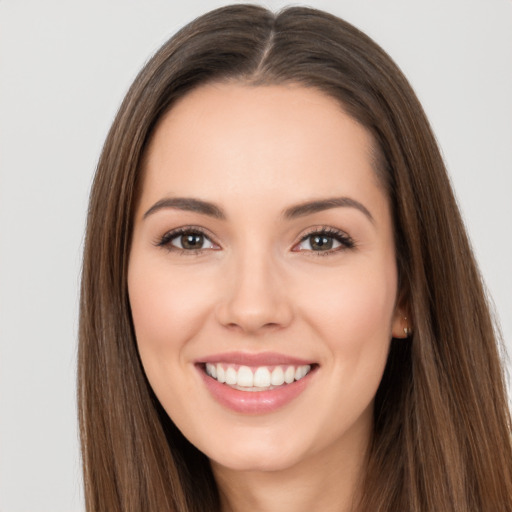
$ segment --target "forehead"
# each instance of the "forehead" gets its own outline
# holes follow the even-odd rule
[[[339,102],[316,89],[297,85],[254,86],[235,83],[219,83],[199,87],[180,99],[158,124],[146,152],[143,186],[143,194],[154,196],[159,194],[188,195],[192,190],[197,197],[209,197],[215,187],[217,196],[233,193],[249,195],[260,194],[262,199],[277,187],[285,200],[305,199],[336,194],[357,193],[366,188],[381,189],[374,169],[373,140],[369,132],[345,112]]]

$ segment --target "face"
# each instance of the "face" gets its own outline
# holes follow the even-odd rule
[[[390,209],[372,163],[372,139],[365,129],[344,113],[335,100],[314,89],[297,86],[249,86],[238,84],[219,84],[200,87],[180,100],[159,124],[147,151],[141,195],[136,212],[128,275],[129,295],[139,352],[147,377],[161,404],[184,435],[218,466],[238,470],[279,470],[324,457],[358,457],[364,452],[371,430],[373,400],[385,366],[391,337],[403,337],[403,316],[396,304],[397,276]]]

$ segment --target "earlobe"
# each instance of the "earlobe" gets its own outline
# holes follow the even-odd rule
[[[405,327],[404,326],[403,331],[406,339],[407,338],[412,334],[412,329],[409,325],[409,322],[407,317],[404,317]]]
[[[409,338],[412,333],[412,325],[410,320],[402,308],[397,308],[392,328],[392,337],[402,339]]]

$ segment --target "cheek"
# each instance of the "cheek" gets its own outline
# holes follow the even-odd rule
[[[320,292],[318,287],[314,287],[315,293],[309,293],[309,306],[303,309],[310,328],[318,333],[326,350],[323,354],[322,364],[329,383],[327,387],[334,392],[324,394],[325,408],[332,412],[321,428],[326,437],[336,437],[340,431],[349,430],[352,425],[361,425],[368,420],[374,398],[382,377],[386,363],[391,339],[391,329],[396,293],[396,274],[394,267],[378,270],[366,269],[360,273],[352,266],[351,272],[332,279],[326,288],[329,292]]]
[[[154,358],[181,350],[186,344],[201,328],[206,320],[212,303],[211,294],[206,287],[199,284],[206,281],[189,276],[188,272],[168,266],[159,262],[148,264],[133,258],[130,263],[128,278],[129,297],[136,336],[141,356],[149,354]]]
[[[182,399],[194,393],[194,382],[182,376],[189,375],[190,353],[199,332],[208,320],[212,302],[211,291],[201,285],[204,279],[197,280],[192,273],[153,259],[133,256],[130,261],[128,276],[129,296],[138,350],[145,373],[154,392],[168,413],[185,425],[189,414],[187,402]]]
[[[396,271],[394,265],[384,265],[375,267],[358,268],[353,266],[347,271],[331,277],[330,281],[310,287],[307,299],[302,308],[303,314],[309,324],[322,338],[327,349],[324,363],[335,370],[332,374],[334,379],[342,378],[344,386],[368,388],[368,393],[378,386],[386,361],[392,334],[392,327],[397,289]]]
[[[303,312],[312,322],[316,320],[328,332],[336,339],[349,337],[358,339],[362,336],[386,332],[386,336],[391,336],[391,329],[397,290],[396,269],[387,265],[377,269],[369,267],[358,269],[353,267],[337,273],[331,273],[323,279],[317,275],[314,283],[309,284],[301,295],[304,303]]]

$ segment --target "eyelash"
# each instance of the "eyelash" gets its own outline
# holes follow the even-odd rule
[[[313,228],[300,239],[300,241],[293,246],[292,251],[297,252],[306,252],[316,256],[326,256],[336,252],[355,248],[356,244],[352,238],[342,231],[328,226],[319,227]],[[177,252],[183,255],[196,255],[206,250],[212,250],[212,248],[201,249],[186,249],[174,246],[170,243],[175,239],[184,235],[201,235],[213,245],[219,247],[212,239],[211,235],[201,228],[194,226],[185,226],[168,232],[156,241],[155,245],[166,249],[170,252]],[[298,246],[309,239],[314,236],[322,236],[326,238],[333,239],[339,243],[339,247],[318,251],[313,250],[295,249]]]
[[[338,247],[321,251],[293,249],[297,252],[307,252],[315,256],[327,256],[331,254],[349,249],[352,249],[356,247],[354,240],[348,235],[342,231],[328,226],[319,227],[313,228],[301,238],[299,242],[293,246],[294,248],[306,241],[314,236],[322,236],[326,238],[333,239],[341,245]]]
[[[219,246],[212,239],[211,235],[201,228],[194,226],[185,226],[168,232],[156,241],[155,245],[166,249],[170,252],[177,252],[183,255],[196,255],[201,253],[202,251],[211,249],[186,249],[174,246],[170,243],[175,239],[184,235],[198,235],[202,236],[214,246]]]

